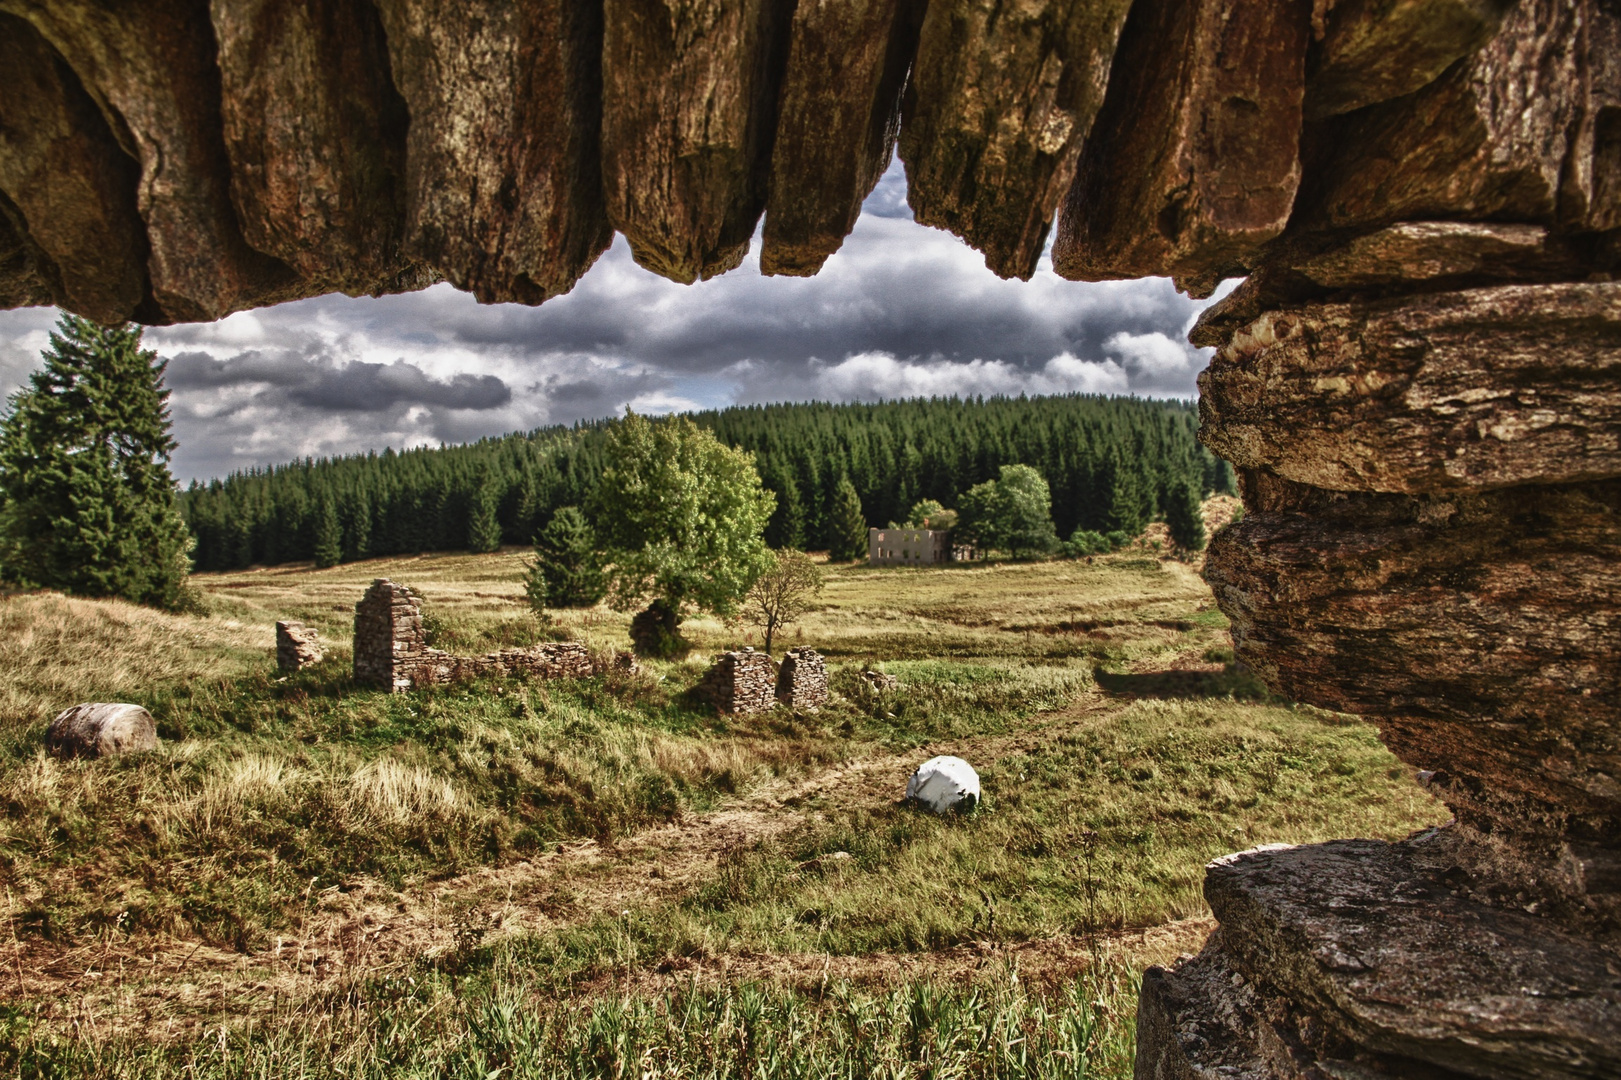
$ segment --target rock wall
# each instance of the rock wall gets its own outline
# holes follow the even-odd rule
[[[722,653],[693,690],[693,696],[712,705],[724,713],[745,714],[764,712],[774,707],[778,682],[777,667],[767,654],[746,647],[742,650]]]
[[[279,669],[286,672],[294,672],[319,662],[324,657],[319,645],[317,630],[297,621],[283,620],[276,623],[276,650]]]
[[[827,703],[829,696],[825,659],[813,649],[803,647],[787,650],[778,671],[775,693],[777,700],[792,710],[815,709]]]
[[[1203,438],[1240,467],[1247,516],[1213,539],[1206,569],[1244,662],[1294,699],[1363,714],[1457,813],[1457,824],[1422,842],[1249,855],[1211,870],[1210,898],[1223,924],[1200,960],[1146,978],[1138,1075],[1602,1075],[1615,1073],[1621,928],[1621,558],[1621,4],[1616,0],[851,0],[819,5],[758,0],[543,0],[529,5],[431,0],[0,0],[0,51],[10,76],[0,103],[0,305],[53,302],[100,320],[187,321],[319,292],[382,293],[448,280],[484,299],[537,303],[566,290],[620,231],[643,266],[686,282],[738,266],[764,213],[764,271],[811,274],[838,245],[896,145],[918,219],[959,233],[1003,276],[1029,276],[1056,216],[1055,271],[1085,281],[1168,273],[1196,296],[1247,275],[1190,335],[1216,354],[1202,382]],[[430,654],[410,595],[388,588],[357,608],[356,678],[392,687],[521,663]],[[769,708],[775,682],[766,656],[728,653],[713,678],[722,708]],[[1382,1003],[1432,1000],[1442,1012],[1394,1018]],[[1461,955],[1424,926],[1456,926]]]
[[[377,578],[356,607],[354,650],[356,683],[402,691],[482,677],[582,678],[597,674],[597,663],[585,645],[572,642],[545,643],[525,648],[503,650],[478,657],[459,656],[427,646],[418,599],[404,586]]]

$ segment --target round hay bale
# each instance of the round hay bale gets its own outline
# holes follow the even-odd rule
[[[155,750],[159,745],[153,718],[142,706],[125,703],[83,703],[65,710],[54,719],[48,730],[45,741],[47,748],[60,757],[100,757]]]

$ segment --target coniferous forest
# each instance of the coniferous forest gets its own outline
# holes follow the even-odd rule
[[[1233,471],[1196,442],[1197,410],[1193,403],[1084,395],[1041,397],[908,400],[875,404],[789,404],[735,407],[692,415],[723,442],[754,452],[762,479],[779,499],[765,537],[774,547],[827,548],[839,481],[848,475],[870,524],[903,521],[916,501],[933,498],[950,508],[969,487],[997,476],[1002,464],[1028,464],[1039,470],[1051,486],[1054,521],[1062,537],[1077,528],[1134,533],[1166,511],[1172,493],[1184,479],[1205,493],[1232,491]],[[368,557],[453,549],[489,551],[503,544],[528,544],[560,507],[584,505],[599,476],[608,419],[493,438],[466,445],[311,460],[240,472],[185,491],[180,502],[197,541],[194,556],[197,570],[217,570],[312,559],[323,565]]]

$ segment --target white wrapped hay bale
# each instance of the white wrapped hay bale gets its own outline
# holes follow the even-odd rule
[[[980,800],[980,782],[976,771],[963,759],[952,756],[937,756],[923,763],[908,780],[905,797],[939,814],[954,810],[965,812],[973,809]]]

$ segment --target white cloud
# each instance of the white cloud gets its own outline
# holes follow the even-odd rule
[[[986,270],[981,256],[947,233],[918,226],[904,209],[904,177],[898,164],[887,173],[847,243],[814,279],[762,277],[756,250],[732,273],[687,287],[637,268],[620,238],[570,293],[538,308],[481,305],[443,284],[414,294],[373,299],[327,296],[234,315],[219,322],[150,329],[145,340],[171,361],[177,475],[187,479],[300,457],[456,441],[619,413],[626,404],[649,413],[781,400],[870,400],[908,396],[1085,392],[1191,397],[1206,354],[1183,343],[1188,328],[1206,304],[1176,294],[1168,279],[1082,284],[1058,279],[1045,256],[1031,282],[1002,281]],[[0,392],[10,392],[35,365],[55,312],[31,309],[0,313]]]

